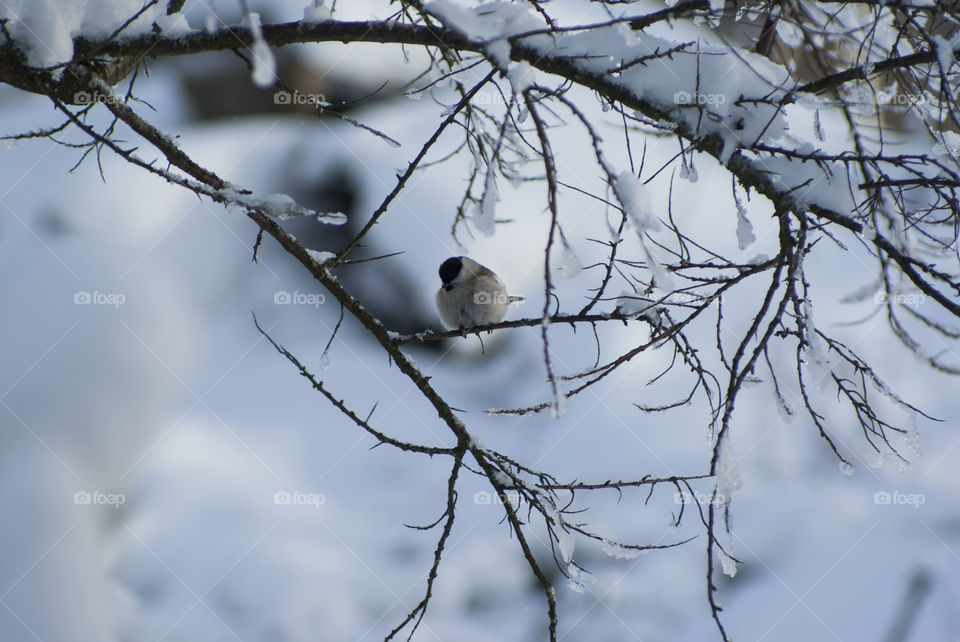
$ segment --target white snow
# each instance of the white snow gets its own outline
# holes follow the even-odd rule
[[[6,28],[19,46],[25,51],[28,65],[36,67],[51,67],[72,60],[74,39],[82,35],[89,38],[105,37],[113,32],[143,7],[144,2],[139,0],[7,0],[0,4],[0,20],[8,20]],[[158,2],[148,9],[124,30],[123,35],[136,35],[149,31],[153,22],[164,17],[166,2]],[[181,21],[173,20],[166,24],[174,27],[181,25]]]
[[[582,265],[575,251],[572,246],[564,242],[560,263],[558,267],[560,274],[567,278],[572,278],[580,274],[582,270]]]
[[[568,586],[574,591],[578,593],[583,593],[591,586],[596,585],[597,578],[592,574],[581,569],[571,562],[567,566]]]
[[[646,188],[632,172],[626,171],[617,175],[612,187],[617,198],[623,207],[629,219],[638,230],[643,231],[660,229],[660,222],[652,211],[650,197]]]
[[[729,433],[722,436],[717,444],[716,491],[715,509],[721,516],[730,505],[732,494],[742,488],[742,481],[740,471],[730,443],[730,437]],[[718,530],[718,538],[724,549],[718,552],[723,572],[730,577],[735,577],[737,570],[736,562],[729,554],[733,553],[733,535],[724,524]]]
[[[718,504],[729,505],[732,493],[742,488],[742,481],[738,465],[730,443],[730,437],[727,433],[717,445],[718,455],[716,473],[716,490]]]
[[[737,218],[736,234],[738,241],[738,246],[740,250],[744,250],[755,242],[756,238],[751,224],[748,218],[746,209],[742,204],[739,199],[736,200]]]
[[[803,34],[799,27],[794,23],[784,19],[779,19],[775,27],[777,34],[786,45],[790,47],[795,47],[800,45],[803,40]]]
[[[164,36],[175,37],[173,38],[182,37],[190,34],[195,31],[189,24],[185,15],[179,12],[172,15],[165,15],[159,16],[156,20],[156,24],[161,30]]]
[[[314,0],[303,9],[304,21],[308,23],[319,23],[329,21],[332,17],[330,9],[324,5],[324,0]]]
[[[602,543],[601,550],[608,555],[620,559],[634,559],[644,554],[646,551],[634,548],[628,548],[617,542],[605,539]]]
[[[949,130],[945,130],[940,133],[941,139],[934,144],[931,152],[941,161],[949,166],[955,167],[955,171],[960,170],[960,134]]]
[[[234,185],[219,191],[239,208],[254,209],[261,209],[269,216],[278,220],[282,220],[302,216],[311,216],[320,222],[333,225],[343,225],[347,220],[346,215],[340,212],[328,212],[320,213],[300,205],[289,195],[281,193],[272,194],[262,199],[238,192]]]
[[[514,93],[519,95],[535,83],[535,74],[534,69],[527,61],[521,61],[516,63],[511,64],[507,75]]]
[[[575,548],[575,538],[573,534],[560,524],[555,524],[555,533],[557,537],[557,542],[562,560],[566,563],[570,563],[572,559]]]
[[[737,570],[736,562],[731,555],[733,552],[733,538],[732,534],[724,530],[718,535],[718,540],[723,544],[723,548],[718,550],[718,555],[721,565],[724,574],[732,578],[736,576]]]
[[[491,2],[471,8],[467,8],[449,0],[434,0],[423,5],[426,12],[436,18],[446,26],[457,31],[470,40],[487,46],[487,53],[502,71],[507,71],[509,64],[509,42],[505,39],[510,36],[543,27],[544,23],[524,6],[501,2]]]
[[[813,319],[813,310],[809,299],[805,299],[802,306],[803,314],[802,324],[803,338],[806,344],[803,351],[806,369],[811,381],[818,391],[822,392],[829,384],[832,378],[831,366],[827,346],[816,330]]]
[[[268,43],[264,39],[262,32],[260,15],[255,12],[251,12],[245,16],[253,41],[250,49],[252,60],[252,80],[257,87],[264,89],[273,87],[277,81],[276,70],[276,61]]]
[[[492,236],[496,230],[495,219],[495,213],[496,203],[499,199],[499,194],[496,182],[496,175],[492,168],[488,168],[485,177],[484,190],[480,201],[474,209],[473,223],[476,229],[486,236]]]
[[[816,205],[844,214],[853,214],[857,208],[851,193],[846,170],[842,164],[837,162],[816,163],[811,161],[802,161],[779,156],[771,158],[764,157],[760,165],[769,176],[773,185],[783,192],[789,192],[797,207],[801,209]],[[812,145],[804,145],[796,150],[801,153],[810,153],[815,151]]]
[[[952,40],[948,40],[940,35],[930,35],[929,39],[935,50],[937,56],[939,68],[944,74],[949,71],[955,60],[954,49],[960,48],[960,36],[955,36]]]
[[[653,292],[645,295],[638,295],[637,293],[629,291],[622,291],[620,295],[617,299],[616,310],[624,315],[631,316],[635,315],[639,316],[656,315],[662,307],[658,302],[665,293],[656,287]]]
[[[334,258],[335,258],[336,254],[331,252],[326,251],[322,251],[312,250],[308,249],[307,252],[315,262],[322,264]]]
[[[687,180],[691,183],[696,183],[699,177],[699,175],[697,171],[692,157],[688,159],[684,157],[678,177]]]

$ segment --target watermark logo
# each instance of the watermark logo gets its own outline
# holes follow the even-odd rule
[[[126,296],[121,293],[106,293],[97,291],[91,292],[82,290],[73,293],[73,302],[77,305],[109,305],[118,308],[125,303]]]
[[[902,107],[911,107],[924,104],[926,100],[921,96],[907,93],[893,92],[880,92],[875,95],[875,100],[877,105],[886,106],[890,105]]]
[[[918,508],[925,503],[926,499],[924,494],[920,493],[904,493],[897,491],[879,491],[873,494],[873,503],[876,505],[904,505],[911,506]]]
[[[501,292],[496,292],[478,291],[474,293],[473,300],[475,304],[482,305],[490,305],[494,304],[499,305],[506,305],[510,303],[510,299],[509,296]]]
[[[83,106],[87,106],[96,103],[107,104],[110,100],[111,96],[98,92],[76,91],[73,96],[73,104]]]
[[[722,494],[704,493],[699,492],[695,493],[691,493],[688,491],[674,493],[674,504],[688,504],[709,505],[712,503],[715,507],[720,506],[724,506],[728,504],[728,498]]]
[[[674,103],[678,105],[688,105],[711,106],[723,105],[726,101],[726,95],[718,93],[703,93],[696,91],[692,93],[684,90],[680,90],[675,93],[673,97]]]
[[[298,491],[293,491],[281,490],[274,493],[273,498],[274,505],[309,506],[317,508],[324,504],[326,500],[325,495],[318,493],[306,493]]]
[[[98,491],[89,491],[81,490],[73,494],[73,503],[76,505],[103,505],[112,506],[118,508],[125,503],[126,499],[124,494],[118,493],[105,493]]]
[[[926,302],[927,296],[922,293],[878,292],[874,297],[874,302],[879,305],[884,305],[888,303],[899,305],[918,307],[922,305]]]
[[[299,92],[292,92],[281,90],[274,92],[273,100],[275,105],[312,105],[320,107],[329,105],[324,94],[307,94]]]
[[[276,291],[273,296],[274,304],[281,305],[310,305],[318,309],[325,301],[325,296],[320,293],[303,293],[296,291],[292,293],[285,291]]]
[[[492,91],[479,91],[474,96],[472,103],[479,106],[489,106],[494,105],[505,106],[507,103],[504,97],[500,92]]]
[[[474,504],[483,505],[489,505],[493,504],[500,505],[508,503],[515,508],[519,505],[520,496],[518,491],[507,491],[501,494],[497,494],[486,491],[479,491],[474,494],[473,498]]]

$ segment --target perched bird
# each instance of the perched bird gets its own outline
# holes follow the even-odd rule
[[[445,327],[452,329],[464,328],[498,322],[503,318],[508,304],[517,301],[522,301],[524,297],[508,296],[504,285],[493,271],[465,256],[447,258],[439,267],[439,275],[443,284],[436,296],[436,304],[441,320]]]

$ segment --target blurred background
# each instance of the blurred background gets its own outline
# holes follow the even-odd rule
[[[452,445],[451,436],[410,383],[349,317],[322,359],[341,310],[303,270],[267,239],[252,263],[256,227],[245,218],[171,186],[105,152],[78,165],[80,152],[41,138],[0,149],[0,355],[0,498],[5,526],[0,531],[0,636],[5,640],[381,640],[422,597],[438,534],[404,527],[432,523],[444,510],[450,462],[379,447],[327,402],[256,332],[251,315],[354,410],[393,437],[434,445]],[[716,575],[727,628],[737,640],[883,640],[912,598],[919,604],[908,640],[955,640],[960,627],[960,410],[956,381],[929,371],[895,341],[880,316],[850,326],[873,310],[873,300],[841,304],[840,299],[876,279],[870,259],[820,245],[807,262],[818,328],[858,349],[898,394],[943,421],[907,417],[889,403],[890,418],[916,423],[916,449],[902,443],[911,465],[876,456],[828,388],[816,403],[856,470],[845,476],[786,383],[792,414],[777,408],[769,382],[758,382],[740,398],[732,441],[744,482],[733,498],[733,552],[742,563],[735,578]],[[170,134],[201,164],[260,195],[285,192],[307,207],[347,214],[345,227],[293,220],[286,227],[313,250],[337,250],[363,225],[458,96],[448,83],[409,98],[404,91],[430,64],[418,48],[331,43],[278,50],[278,75],[305,94],[321,94],[332,104],[367,99],[345,112],[401,142],[399,147],[305,105],[277,104],[273,90],[256,90],[245,65],[230,52],[153,61],[136,85],[137,111]],[[484,410],[531,405],[549,399],[538,329],[520,328],[486,338],[483,353],[474,337],[407,350],[482,443],[561,479],[590,481],[704,473],[709,466],[709,410],[701,398],[668,414],[643,414],[634,404],[659,405],[684,397],[691,382],[680,370],[649,386],[671,359],[668,349],[647,352],[567,404],[566,415],[491,416]],[[417,173],[357,255],[403,254],[342,269],[337,275],[389,329],[408,333],[440,325],[432,303],[442,259],[467,254],[496,271],[526,302],[509,312],[514,318],[540,316],[543,306],[543,256],[549,222],[542,183],[501,184],[497,218],[510,219],[489,238],[452,225],[471,165],[465,154]],[[703,527],[691,509],[677,528],[670,524],[682,505],[673,487],[653,492],[577,496],[592,530],[633,543],[665,544],[700,535],[689,544],[628,559],[610,557],[597,542],[579,541],[573,558],[595,576],[583,591],[570,586],[552,563],[543,525],[534,521],[526,532],[559,589],[562,640],[717,640],[706,601]],[[483,478],[461,475],[457,518],[418,640],[537,640],[545,638],[545,602]],[[734,260],[776,252],[770,208],[758,197],[746,204],[758,241],[739,251],[729,175],[709,159],[696,158],[697,179],[674,182],[672,213]],[[606,324],[593,333],[557,326],[550,333],[555,368],[573,374],[646,340],[646,326]],[[563,228],[583,267],[602,260],[615,216],[596,201],[569,191],[560,199]],[[29,131],[58,122],[48,99],[0,85],[4,135]],[[560,127],[552,132],[562,177],[579,184],[600,185],[582,132]],[[570,276],[553,274],[561,311],[578,311],[603,273],[588,269]],[[186,5],[190,25],[238,22],[238,3],[222,1]],[[760,282],[724,303],[731,336],[752,317]],[[304,0],[249,3],[267,23],[301,19]],[[603,113],[588,92],[571,93],[612,141],[622,134],[617,116]],[[355,0],[337,5],[339,19],[385,18],[392,11],[379,2]],[[676,153],[676,141],[646,137],[648,167],[658,167]],[[690,329],[708,354],[715,342],[713,321],[707,318]],[[429,158],[441,158],[462,143],[462,132],[450,128]],[[657,211],[666,212],[670,174],[650,185]],[[571,21],[583,19],[559,2],[552,12]],[[610,157],[626,168],[626,151],[610,145]],[[495,108],[503,99],[492,90],[477,97]],[[793,343],[776,356],[789,369]],[[823,128],[843,128],[824,114]]]

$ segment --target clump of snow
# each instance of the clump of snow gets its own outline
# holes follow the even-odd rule
[[[637,293],[624,291],[617,299],[617,304],[616,308],[617,312],[627,316],[650,317],[658,316],[662,306],[658,303],[661,297],[657,297],[655,288],[655,292],[644,295],[638,295]]]
[[[188,35],[195,31],[190,26],[184,14],[180,13],[176,13],[172,15],[163,15],[157,18],[156,25],[160,28],[163,35],[169,37],[180,37]]]
[[[504,39],[497,39],[485,45],[483,48],[486,55],[498,68],[505,71],[508,70],[510,62],[510,44],[508,40]]]
[[[293,198],[286,194],[280,193],[276,193],[267,196],[259,202],[259,206],[263,209],[272,217],[281,220],[298,216],[307,215],[312,215],[313,211],[297,204]]]
[[[739,468],[731,448],[729,434],[722,436],[717,446],[718,451],[716,473],[716,491],[718,503],[725,505],[729,504],[732,493],[740,489],[742,484]]]
[[[728,46],[689,45],[673,52],[679,44],[620,24],[562,33],[537,33],[511,42],[506,39],[526,32],[545,30],[543,19],[523,3],[489,2],[470,9],[447,0],[435,0],[424,5],[428,13],[448,27],[481,46],[492,63],[510,78],[515,90],[526,86],[524,62],[511,63],[510,58],[518,46],[536,55],[538,60],[558,59],[575,66],[580,73],[599,78],[630,93],[656,110],[669,114],[664,128],[681,130],[694,139],[716,137],[723,141],[718,160],[725,164],[738,149],[761,142],[779,145],[790,151],[816,151],[786,139],[787,120],[778,103],[793,102],[812,113],[820,99],[791,93],[795,84],[788,69],[748,50],[731,51]],[[801,158],[763,155],[754,159],[762,164],[762,172],[774,171],[777,189],[793,194],[799,205],[812,204],[843,213],[855,210],[843,164],[817,164]],[[875,109],[872,91],[865,87],[858,109],[870,111]],[[696,169],[686,164],[682,177],[696,181]],[[673,50],[672,56],[655,59],[657,64],[649,64],[651,54]],[[789,38],[796,36],[789,25],[778,28]],[[821,126],[811,138],[824,136]],[[937,51],[951,52],[946,44]]]
[[[654,231],[660,229],[660,222],[652,212],[650,196],[646,188],[632,172],[626,171],[618,175],[614,181],[612,187],[617,198],[631,223],[641,232],[648,230]]]
[[[326,251],[319,251],[315,250],[307,249],[307,253],[310,255],[313,260],[321,264],[326,262],[336,257],[336,254]]]
[[[424,5],[425,11],[437,19],[447,27],[456,31],[472,42],[483,45],[483,50],[487,57],[501,72],[508,73],[510,66],[510,42],[506,39],[516,34],[543,28],[546,24],[525,6],[502,2],[491,2],[472,8],[463,7],[449,0],[435,0]]]
[[[272,52],[262,33],[260,15],[255,12],[249,12],[246,17],[253,42],[250,49],[252,58],[252,80],[257,87],[265,89],[273,87],[276,81],[276,62]]]
[[[486,175],[483,194],[480,201],[474,210],[473,222],[477,230],[487,236],[492,236],[495,230],[495,207],[496,203],[499,199],[499,193],[496,184],[495,175],[491,168],[488,168]]]
[[[324,0],[315,0],[305,7],[303,11],[304,18],[304,22],[309,23],[319,23],[329,21],[332,17],[331,10],[324,5]]]
[[[575,548],[575,540],[574,535],[562,526],[557,526],[555,530],[559,550],[562,558],[565,563],[570,563],[572,559]]]
[[[74,57],[74,39],[82,36],[93,40],[108,36],[141,10],[144,4],[143,0],[71,0],[67,2],[56,0],[6,0],[0,3],[0,20],[6,20],[5,28],[17,45],[26,54],[27,64],[34,67],[51,67],[68,62]],[[154,22],[164,19],[166,3],[161,2],[149,7],[121,33],[130,36],[149,32]],[[177,19],[166,22],[171,29],[181,24]]]
[[[857,208],[852,195],[856,191],[849,188],[847,171],[841,163],[833,162],[804,162],[800,160],[777,156],[770,158],[766,157],[762,158],[762,166],[774,187],[783,193],[789,193],[793,199],[797,209],[803,210],[815,205],[834,211],[846,213],[852,212]],[[810,145],[805,145],[795,150],[801,153],[813,153],[817,151]]]
[[[639,241],[655,283],[659,287],[665,289],[672,289],[673,279],[655,255],[644,238],[646,233],[661,229],[661,224],[652,211],[649,194],[646,188],[632,172],[626,171],[616,176],[612,185],[615,196],[621,204],[628,219],[636,229]]]
[[[522,61],[510,65],[507,75],[514,93],[520,94],[534,84],[535,80],[534,71],[533,67],[526,61]]]
[[[804,351],[806,368],[817,390],[822,393],[825,384],[831,377],[832,373],[826,344],[818,334],[814,324],[812,306],[809,299],[805,299],[802,306],[803,316],[801,322],[804,341]]]
[[[569,581],[569,585],[571,589],[578,593],[583,593],[586,589],[588,585],[594,585],[596,582],[596,577],[592,574],[583,570],[571,562],[567,567],[566,571]]]
[[[685,179],[692,183],[696,183],[699,177],[698,173],[694,164],[692,156],[688,161],[684,156],[679,176],[680,178]]]
[[[751,223],[747,217],[745,208],[739,199],[736,199],[737,219],[737,226],[736,231],[739,249],[743,250],[750,246],[756,239]]]
[[[718,511],[723,512],[729,508],[732,493],[742,488],[742,481],[737,462],[731,448],[729,434],[722,434],[716,446],[717,450],[716,483],[714,502]],[[728,514],[725,528],[718,538],[722,545],[719,556],[724,573],[732,578],[737,571],[735,560],[728,554],[733,552],[733,538],[729,528],[729,516]]]
[[[940,139],[932,148],[932,153],[939,160],[951,166],[960,168],[960,135],[955,132],[947,130],[939,132]]]
[[[730,577],[735,577],[737,570],[736,562],[728,553],[733,551],[733,541],[732,534],[725,530],[718,538],[724,546],[719,552],[719,557],[724,574]]]
[[[777,34],[784,43],[789,47],[797,47],[801,45],[803,41],[803,34],[799,27],[793,23],[780,18],[777,22],[775,27]]]

